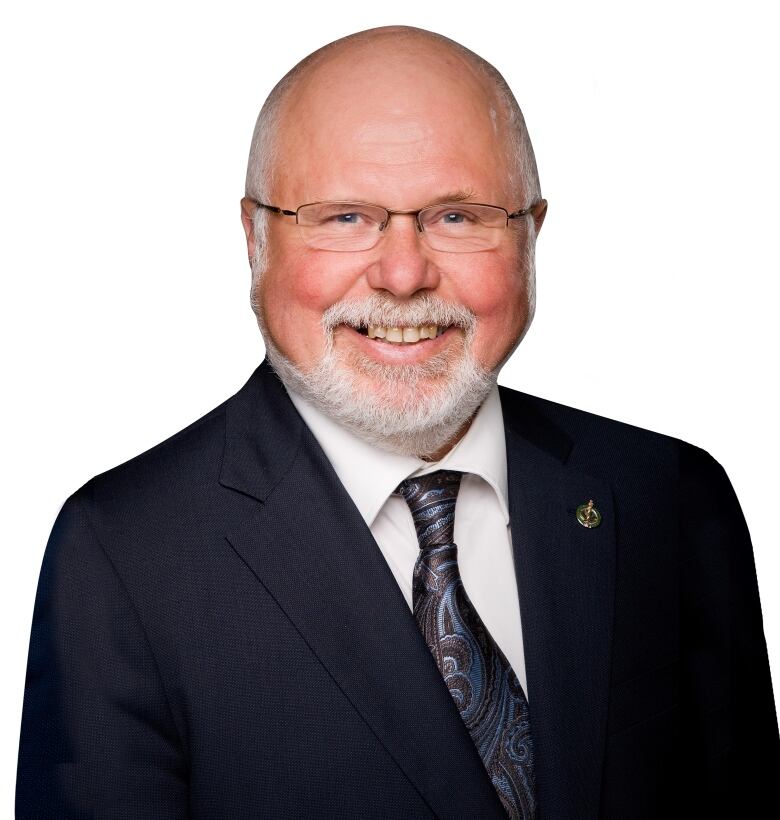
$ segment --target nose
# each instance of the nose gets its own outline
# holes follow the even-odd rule
[[[400,298],[406,298],[421,290],[432,289],[438,285],[440,276],[437,266],[433,263],[418,229],[416,216],[409,214],[393,214],[386,225],[376,247],[377,257],[367,274],[367,281],[372,288],[385,290]]]

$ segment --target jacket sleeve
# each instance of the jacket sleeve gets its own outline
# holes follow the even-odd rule
[[[187,762],[144,629],[125,587],[96,537],[78,493],[66,501],[55,523],[44,554],[35,603],[29,650],[17,772],[16,817],[25,820],[88,818],[95,820],[170,820],[188,817]]]
[[[680,629],[682,674],[681,701],[683,726],[681,752],[688,793],[683,800],[695,817],[772,817],[780,805],[777,782],[780,777],[780,743],[751,539],[735,492],[722,466],[705,451],[681,441],[680,460]]]

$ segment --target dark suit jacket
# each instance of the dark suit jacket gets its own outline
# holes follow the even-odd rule
[[[266,362],[236,395],[170,439],[85,484],[62,507],[45,551],[33,619],[18,768],[17,817],[133,820],[281,818],[501,818],[502,806],[405,600],[365,523]],[[536,767],[539,820],[776,816],[780,746],[748,528],[725,472],[707,452],[678,440],[503,388],[512,538],[520,599]],[[600,527],[587,529],[576,521],[575,507],[591,498],[603,516]]]

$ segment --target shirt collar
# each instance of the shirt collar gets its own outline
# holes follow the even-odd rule
[[[342,483],[370,528],[382,507],[401,481],[410,476],[426,474],[441,469],[450,469],[478,475],[492,487],[498,498],[507,526],[509,522],[507,495],[507,468],[503,418],[498,387],[494,385],[463,438],[439,462],[428,462],[418,458],[384,451],[364,441],[349,431],[296,393],[288,391],[294,405],[322,448]]]

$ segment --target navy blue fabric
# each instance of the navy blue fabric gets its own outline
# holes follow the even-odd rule
[[[17,817],[26,819],[189,820],[259,818],[505,818],[505,813],[460,715],[394,577],[361,517],[270,367],[264,362],[237,394],[174,437],[88,482],[65,502],[46,546],[33,615],[17,774]],[[780,748],[751,544],[736,496],[723,469],[707,452],[684,442],[504,388],[500,391],[506,427],[510,516],[533,728],[538,820],[774,816]],[[603,516],[599,527],[588,529],[576,522],[575,509],[591,498]]]

